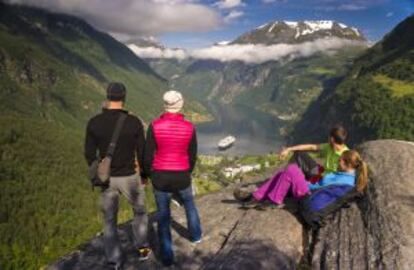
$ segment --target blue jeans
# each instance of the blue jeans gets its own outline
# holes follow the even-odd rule
[[[168,192],[165,192],[154,189],[154,193],[158,211],[158,233],[160,241],[161,251],[161,257],[164,264],[169,265],[173,263],[174,257],[172,247],[171,228],[170,230],[171,220],[170,203],[171,201],[172,193]],[[195,205],[191,185],[188,188],[178,191],[177,194],[182,201],[185,209],[187,220],[187,227],[190,233],[191,241],[196,241],[201,239],[202,234],[200,221],[197,209]]]

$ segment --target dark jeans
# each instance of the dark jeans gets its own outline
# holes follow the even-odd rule
[[[161,251],[161,257],[164,264],[169,265],[173,262],[174,258],[172,247],[172,241],[170,225],[171,225],[171,219],[170,204],[173,193],[170,192],[161,191],[154,189],[154,193],[158,211],[158,233],[160,241]],[[185,209],[187,220],[187,225],[190,235],[192,241],[196,241],[201,239],[202,234],[200,221],[197,209],[195,205],[191,185],[185,189],[181,190],[174,193],[179,196]]]
[[[306,179],[309,179],[319,174],[319,169],[320,165],[314,160],[312,158],[308,153],[300,151],[296,151],[293,155],[291,160],[290,163],[296,163],[302,171],[304,174]]]

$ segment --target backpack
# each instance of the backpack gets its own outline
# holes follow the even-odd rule
[[[348,185],[330,185],[316,190],[302,199],[299,204],[299,211],[304,220],[311,228],[316,229],[324,225],[324,218],[340,209],[341,208],[346,206],[353,201],[361,197],[361,193],[356,190],[355,187]]]

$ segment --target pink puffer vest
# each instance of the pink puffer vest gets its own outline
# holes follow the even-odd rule
[[[161,115],[158,119],[154,120],[152,124],[154,137],[156,142],[156,149],[153,162],[153,169],[157,171],[184,171],[189,170],[190,167],[188,149],[190,143],[194,132],[194,127],[192,123],[184,119],[183,114],[173,113],[168,113],[168,112]]]

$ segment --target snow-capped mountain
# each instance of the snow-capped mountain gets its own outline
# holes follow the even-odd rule
[[[335,21],[327,20],[313,21],[307,20],[298,22],[288,21],[278,21],[270,22],[260,26],[252,31],[242,35],[232,42],[234,44],[263,44],[292,43],[300,43],[308,41],[312,41],[316,39],[330,37],[336,37],[345,39],[365,41],[366,40],[362,33],[357,29]]]
[[[168,79],[171,86],[182,91],[185,95],[196,96],[201,103],[210,100],[225,104],[237,104],[258,109],[276,116],[284,121],[292,121],[299,118],[302,113],[306,111],[311,101],[318,96],[325,87],[329,87],[338,81],[346,72],[352,60],[366,48],[365,38],[358,30],[340,23],[332,21],[313,21],[291,22],[287,21],[268,23],[243,35],[230,43],[226,41],[219,42],[209,47],[186,51],[186,57],[179,51],[170,52],[153,48],[134,48],[130,46],[136,53],[147,60],[153,68],[162,76]]]

